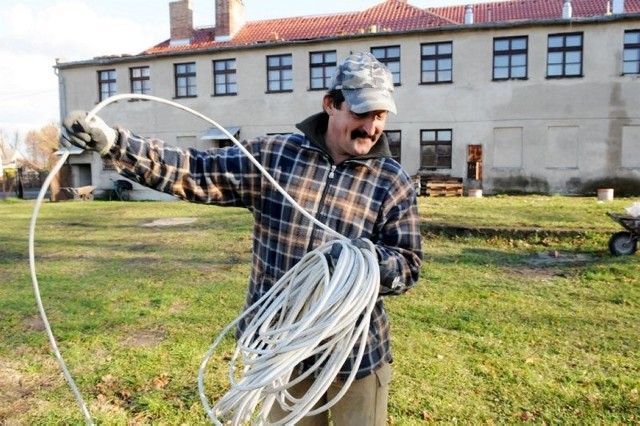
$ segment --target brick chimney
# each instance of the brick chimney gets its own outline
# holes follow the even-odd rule
[[[170,2],[170,45],[182,45],[190,43],[194,31],[193,24],[193,13],[191,0],[179,0]]]
[[[465,6],[464,23],[465,24],[472,24],[474,23],[474,19],[473,6],[469,4]]]
[[[244,5],[242,0],[216,0],[216,13],[215,36],[215,41],[227,41],[231,40],[244,24]]]
[[[564,0],[564,2],[562,12],[562,18],[565,19],[571,19],[572,17],[572,7],[571,0]]]
[[[613,8],[612,10],[613,14],[620,14],[624,13],[624,8],[625,10],[624,4],[624,0],[613,0]]]

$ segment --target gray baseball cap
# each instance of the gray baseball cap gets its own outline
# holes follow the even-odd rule
[[[334,72],[330,90],[341,90],[351,111],[359,114],[379,110],[384,110],[396,114],[396,106],[392,94],[394,88],[393,77],[390,71],[370,53],[366,52],[352,54],[343,61]]]

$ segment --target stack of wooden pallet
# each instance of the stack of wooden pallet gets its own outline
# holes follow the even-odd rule
[[[453,177],[445,175],[420,175],[419,195],[435,197],[442,196],[448,197],[457,196],[463,196],[463,179],[461,178]]]

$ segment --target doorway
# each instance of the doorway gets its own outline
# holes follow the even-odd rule
[[[482,145],[467,145],[467,179],[471,181],[476,181],[480,182],[482,179]]]

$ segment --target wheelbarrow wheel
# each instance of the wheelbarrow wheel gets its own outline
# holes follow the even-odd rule
[[[609,241],[609,248],[612,254],[619,256],[624,255],[629,255],[634,254],[637,250],[637,236],[627,231],[621,231],[613,234]]]

